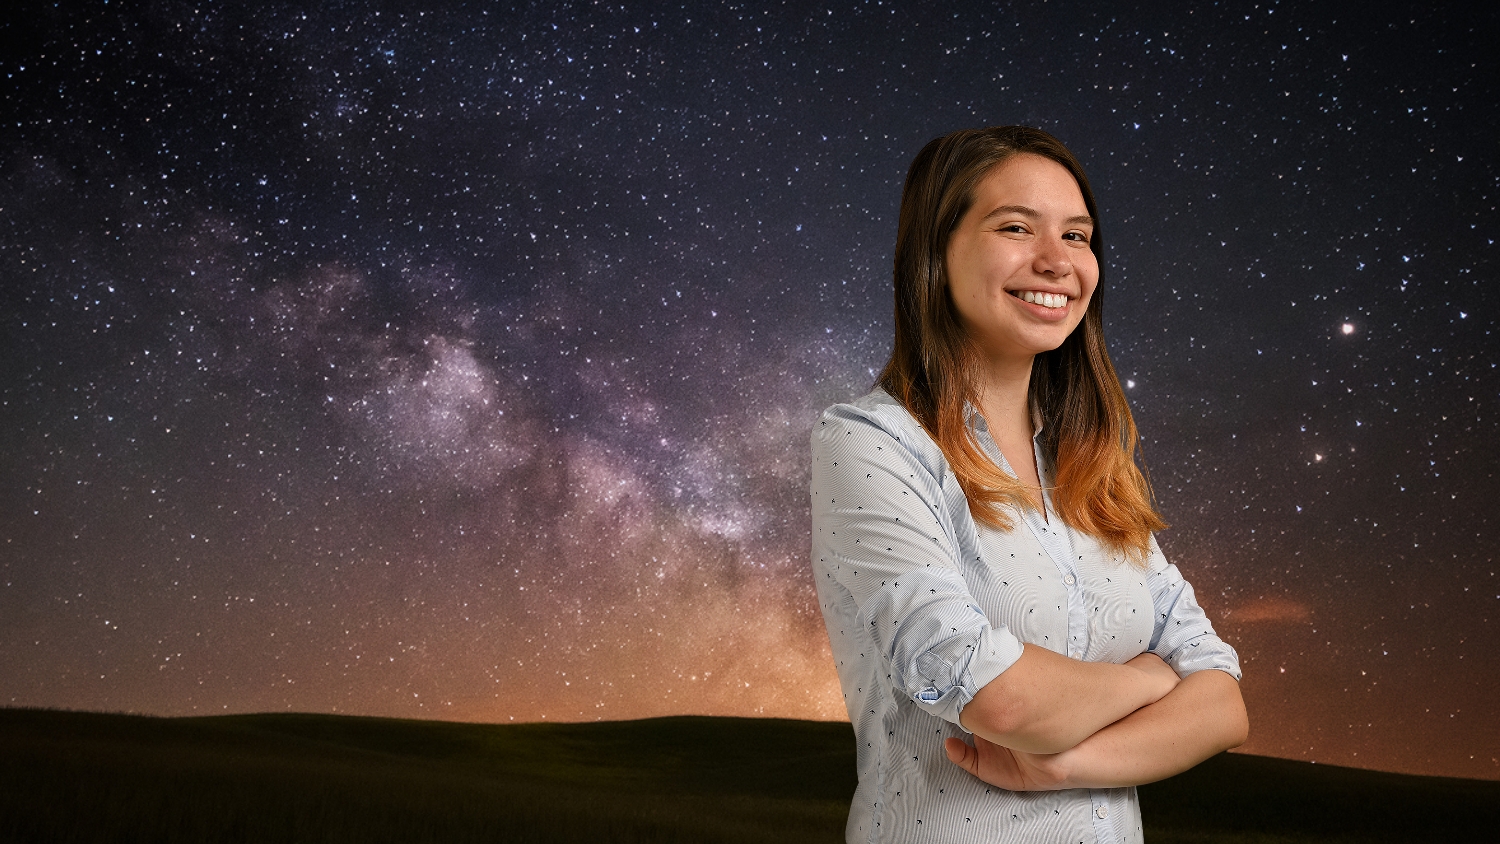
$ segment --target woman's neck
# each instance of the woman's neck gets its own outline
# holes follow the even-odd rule
[[[990,362],[980,386],[979,407],[997,444],[1003,438],[1008,441],[1023,440],[1029,442],[1034,433],[1029,398],[1029,388],[1032,358],[1022,361]]]
[[[1034,497],[1034,503],[1046,518],[1045,500],[1041,494],[1041,484],[1032,441],[1034,433],[1029,397],[1031,358],[1020,361],[997,362],[988,367],[979,398],[980,411],[984,417],[991,436],[1009,464],[1016,478]]]

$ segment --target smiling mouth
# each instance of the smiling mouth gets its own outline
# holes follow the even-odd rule
[[[1028,291],[1015,291],[1010,294],[1028,303],[1051,309],[1065,308],[1070,298],[1063,294]]]

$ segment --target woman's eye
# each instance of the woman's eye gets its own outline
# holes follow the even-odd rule
[[[1089,241],[1089,237],[1086,233],[1074,231],[1075,232],[1069,232],[1064,235],[1064,239],[1086,243]]]

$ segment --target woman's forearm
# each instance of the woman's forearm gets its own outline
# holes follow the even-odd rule
[[[1237,680],[1224,672],[1210,669],[1191,674],[1160,701],[1139,709],[1050,760],[1063,779],[1058,787],[1107,788],[1140,785],[1173,776],[1224,750],[1244,744],[1248,733],[1248,720]]]
[[[959,719],[965,729],[994,743],[1028,753],[1051,754],[1067,750],[1142,707],[1162,699],[1179,683],[1174,671],[1154,655],[1145,654],[1125,665],[1080,662],[1028,643],[1020,660],[982,688],[964,708]]]

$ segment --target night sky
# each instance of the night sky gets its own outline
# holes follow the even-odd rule
[[[295,710],[480,721],[621,719],[680,713],[845,718],[808,567],[808,432],[820,408],[867,392],[890,347],[890,259],[904,169],[926,140],[956,128],[1021,122],[1053,131],[1082,158],[1101,200],[1107,328],[1168,529],[1159,538],[1243,660],[1253,733],[1245,752],[1401,771],[1500,779],[1499,342],[1496,11],[1406,9],[1386,18],[1367,4],[1229,3],[1092,12],[1075,3],[918,5],[538,4],[517,12],[455,5],[421,14],[374,2],[274,5],[81,2],[5,13],[0,38],[0,705],[181,714]]]

